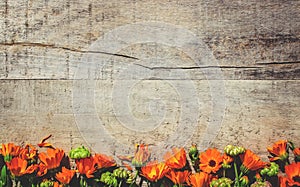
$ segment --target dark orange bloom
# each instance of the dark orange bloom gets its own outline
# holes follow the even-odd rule
[[[43,164],[48,168],[46,169],[53,169],[59,167],[62,159],[64,156],[64,151],[61,149],[54,149],[48,148],[46,153],[43,152],[38,155],[38,157]]]
[[[0,150],[0,154],[2,154],[4,158],[5,161],[10,161],[14,156],[18,156],[21,150],[21,147],[19,146],[14,145],[13,143],[10,143],[6,144],[2,144],[2,146]]]
[[[134,156],[132,160],[132,164],[139,167],[143,165],[148,161],[150,157],[150,153],[148,149],[148,145],[141,144],[137,144],[136,147],[136,151]]]
[[[285,161],[288,157],[288,154],[287,149],[288,151],[287,141],[285,140],[282,140],[275,142],[272,147],[268,147],[267,149],[268,151],[273,157],[270,158],[270,161],[274,161],[279,160]]]
[[[252,170],[254,171],[258,169],[262,168],[267,164],[261,160],[258,156],[251,151],[247,149],[241,156],[240,154],[241,161],[242,159],[242,164],[241,168],[244,173],[246,173],[250,170]]]
[[[95,154],[94,157],[94,161],[97,165],[98,168],[106,168],[116,166],[116,162],[115,161],[112,157],[102,154]]]
[[[75,174],[75,171],[74,170],[70,170],[64,167],[62,167],[62,172],[56,173],[55,177],[60,183],[65,184],[69,184]]]
[[[141,166],[142,175],[148,179],[149,181],[154,182],[155,182],[164,177],[165,175],[169,170],[168,166],[164,163],[157,163],[157,161],[152,161],[154,162],[150,162],[146,165],[142,167]]]
[[[201,170],[207,173],[211,173],[211,172],[215,173],[221,168],[223,160],[223,157],[222,157],[220,152],[216,149],[209,149],[199,155],[200,161],[200,165],[199,165]]]
[[[285,168],[285,173],[286,173],[289,186],[294,186],[292,185],[299,186],[300,186],[300,162],[296,162],[298,163],[293,163],[289,165],[286,165]]]
[[[86,176],[87,178],[91,178],[93,177],[93,173],[96,171],[95,167],[95,163],[93,157],[85,157],[87,158],[77,159],[75,160],[78,172],[81,174],[87,175]]]
[[[29,144],[28,144],[24,147],[26,148],[24,148],[20,151],[19,156],[20,157],[27,160],[32,160],[36,158],[37,156],[37,149],[31,145]]]
[[[188,178],[190,174],[190,172],[186,170],[184,171],[177,171],[177,172],[173,170],[169,170],[171,171],[167,173],[166,176],[167,177],[175,184],[183,184],[187,182],[188,180]]]
[[[37,165],[29,165],[31,166],[27,167],[27,160],[18,157],[14,157],[10,162],[7,162],[7,166],[11,173],[15,176],[21,176],[25,174],[30,174],[34,172],[37,168]]]
[[[173,148],[172,151],[173,153],[168,152],[164,155],[164,159],[167,166],[174,169],[179,169],[183,168],[186,164],[187,159],[186,158],[186,153],[184,149],[182,148]]]
[[[188,184],[193,187],[209,187],[209,184],[211,179],[210,175],[204,172],[199,172],[201,173],[195,173],[190,175],[189,177]]]

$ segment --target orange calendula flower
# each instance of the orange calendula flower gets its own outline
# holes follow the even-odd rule
[[[199,155],[200,160],[200,164],[199,165],[201,170],[207,173],[215,173],[221,168],[223,160],[223,157],[222,157],[220,152],[216,149],[209,149]]]
[[[78,172],[81,174],[87,175],[86,176],[87,178],[91,178],[93,177],[93,173],[96,171],[95,166],[94,158],[92,157],[85,157],[87,158],[77,159],[75,160]]]
[[[267,148],[268,152],[274,157],[268,158],[271,160],[269,161],[273,161],[280,160],[285,161],[288,157],[289,156],[287,151],[288,149],[287,141],[285,140],[281,140],[276,142],[275,142],[272,147],[269,147]]]
[[[37,149],[31,145],[29,144],[28,144],[24,147],[26,148],[24,148],[20,151],[19,156],[20,157],[27,160],[32,160],[36,159],[37,155]]]
[[[97,165],[98,168],[106,168],[116,166],[116,162],[115,161],[112,157],[102,154],[95,154],[94,157],[94,161]]]
[[[201,173],[195,173],[190,175],[189,177],[188,184],[193,187],[209,187],[209,184],[211,179],[210,175],[204,172],[199,172]]]
[[[37,165],[30,165],[28,168],[27,165],[28,164],[27,160],[18,157],[14,157],[10,162],[7,162],[7,166],[10,171],[13,175],[18,177],[23,175],[26,174],[30,174],[34,172],[37,168]]]
[[[186,153],[184,149],[182,148],[173,148],[172,151],[173,153],[168,152],[164,155],[164,159],[167,166],[174,169],[179,169],[183,168],[186,164],[187,160],[186,157]]]
[[[61,149],[56,149],[48,148],[46,153],[43,152],[38,155],[38,157],[43,164],[48,168],[46,169],[53,169],[59,167],[62,159],[64,156],[64,151]]]
[[[167,177],[175,184],[183,184],[187,182],[188,180],[188,178],[190,174],[190,172],[186,170],[184,171],[179,171],[169,170],[171,171],[167,173],[166,176]]]
[[[300,186],[300,162],[296,162],[298,163],[293,163],[289,165],[286,165],[285,168],[285,172],[287,176],[288,184],[290,186]]]
[[[241,156],[240,154],[241,161],[242,159],[242,163],[241,170],[245,173],[246,173],[250,170],[254,171],[262,168],[267,164],[261,160],[258,156],[251,151],[247,149]]]
[[[164,177],[165,175],[169,170],[168,166],[164,163],[157,163],[157,161],[152,161],[154,162],[150,162],[146,165],[142,167],[141,168],[142,173],[141,175],[145,177],[150,181],[152,182],[156,182],[160,179]]]
[[[2,154],[4,158],[4,159],[6,162],[11,160],[13,156],[18,156],[21,150],[21,147],[19,146],[17,146],[12,143],[7,143],[9,144],[2,144],[2,146],[0,150],[0,154]]]
[[[62,171],[58,173],[56,173],[55,177],[60,183],[65,184],[69,184],[75,174],[75,170],[70,170],[64,167],[62,167]]]
[[[139,167],[143,165],[148,161],[150,157],[150,153],[148,149],[148,145],[141,144],[137,144],[136,147],[136,151],[134,156],[132,160],[132,164]]]

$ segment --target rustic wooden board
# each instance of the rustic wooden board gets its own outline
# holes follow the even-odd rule
[[[261,1],[257,0],[241,1],[216,0],[212,1],[195,0],[179,1],[102,1],[88,0],[84,1],[64,0],[42,1],[21,0],[17,1],[3,0],[0,4],[0,126],[2,130],[1,142],[14,141],[18,143],[35,142],[49,133],[54,135],[52,140],[59,146],[67,149],[82,144],[93,148],[93,144],[88,144],[80,133],[74,112],[78,104],[74,92],[88,89],[84,85],[78,89],[76,86],[79,81],[93,81],[94,102],[82,109],[88,115],[90,109],[96,109],[99,118],[103,121],[106,128],[118,142],[130,145],[142,141],[155,144],[154,140],[162,141],[173,133],[177,125],[180,114],[180,90],[186,87],[173,88],[177,85],[195,85],[196,91],[185,91],[200,102],[198,120],[194,136],[186,142],[187,146],[192,142],[200,142],[211,119],[212,107],[211,81],[221,81],[225,88],[219,91],[225,97],[226,106],[221,129],[210,145],[221,148],[228,143],[242,144],[260,153],[265,152],[265,147],[275,140],[282,139],[292,139],[300,146],[300,56],[300,1]],[[191,32],[205,44],[218,63],[208,61],[200,66],[187,54],[175,46],[169,46],[159,43],[130,44],[116,52],[106,51],[90,51],[91,45],[110,32],[122,26],[130,25],[142,22],[166,23],[179,26]],[[121,85],[134,80],[136,75],[139,81],[144,71],[153,73],[153,77],[145,77],[145,85],[132,88],[132,110],[135,117],[144,120],[152,115],[145,108],[150,100],[157,99],[166,103],[166,115],[158,128],[152,132],[140,133],[124,128],[112,106],[115,84]],[[96,70],[83,76],[78,76],[82,70],[85,56],[95,55],[100,59],[109,59],[105,65],[97,64]],[[129,70],[134,73],[124,77],[119,75]],[[129,38],[136,35],[138,32],[125,33]],[[190,120],[179,124],[189,127]],[[93,129],[87,128],[88,134],[93,136]],[[95,135],[95,142],[102,139]]]

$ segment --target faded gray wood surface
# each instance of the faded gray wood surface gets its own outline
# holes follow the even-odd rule
[[[186,1],[97,1],[89,0],[80,2],[68,0],[41,1],[21,0],[16,1],[4,0],[0,2],[0,125],[2,130],[0,141],[5,142],[13,141],[18,143],[37,142],[45,135],[54,134],[52,142],[68,150],[73,147],[83,144],[93,148],[91,144],[87,143],[77,127],[74,115],[74,81],[84,55],[91,54],[90,47],[94,42],[112,30],[125,25],[142,22],[163,22],[179,26],[192,32],[206,44],[218,62],[218,66],[207,64],[203,66],[195,65],[193,60],[176,48],[159,44],[139,44],[131,45],[115,54],[105,54],[98,50],[98,57],[112,59],[96,78],[94,108],[110,134],[119,142],[129,146],[137,142],[153,143],[162,141],[173,133],[177,125],[190,126],[188,121],[178,124],[181,101],[177,92],[163,82],[168,80],[177,81],[193,81],[197,90],[194,100],[202,100],[199,105],[198,124],[192,139],[187,142],[187,146],[192,142],[199,142],[211,118],[211,95],[207,78],[202,72],[209,71],[213,78],[218,76],[217,68],[221,70],[225,87],[226,108],[221,129],[211,145],[220,148],[229,143],[242,144],[261,154],[266,151],[265,147],[279,139],[290,139],[300,146],[300,32],[300,1],[229,1],[225,0],[205,1],[190,0]],[[115,115],[112,105],[114,83],[119,80],[118,76],[123,70],[124,64],[133,64],[133,68],[151,69],[154,74],[163,75],[179,70],[184,74],[188,74],[189,78],[177,76],[165,76],[162,80],[148,79],[146,93],[141,93],[142,87],[136,90],[143,97],[133,96],[132,113],[136,118],[145,119],[152,116],[146,108],[148,102],[155,97],[166,103],[166,115],[158,128],[152,131],[141,133],[124,127]],[[145,59],[152,59],[148,65]],[[95,136],[95,142],[102,138]],[[162,90],[157,93],[152,90]],[[134,36],[135,32],[127,35]],[[93,129],[89,130],[93,135]]]

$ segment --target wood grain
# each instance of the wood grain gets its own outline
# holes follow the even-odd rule
[[[240,144],[248,147],[259,153],[265,152],[265,147],[279,139],[291,139],[300,147],[300,55],[300,1],[261,1],[257,0],[241,1],[216,0],[210,1],[201,0],[173,1],[131,1],[127,0],[115,1],[103,1],[87,0],[83,1],[67,0],[40,1],[24,0],[15,1],[3,0],[0,4],[0,123],[2,131],[1,142],[14,141],[18,143],[31,142],[38,142],[40,138],[51,133],[55,136],[51,139],[59,146],[67,149],[82,144],[91,147],[80,133],[74,115],[74,84],[78,81],[76,76],[81,70],[84,55],[96,54],[97,57],[111,60],[101,69],[85,76],[95,78],[95,100],[91,108],[95,108],[99,116],[115,139],[127,145],[131,145],[142,140],[152,144],[154,140],[162,141],[174,132],[180,112],[179,107],[181,101],[176,91],[166,84],[173,85],[179,82],[186,81],[194,84],[197,92],[190,95],[201,101],[199,105],[198,125],[191,140],[187,141],[187,147],[192,142],[199,142],[211,118],[211,91],[208,86],[210,81],[222,80],[225,86],[226,108],[221,129],[210,145],[220,148],[229,143]],[[121,26],[147,21],[154,22],[162,22],[179,26],[190,31],[205,44],[217,60],[217,65],[208,63],[199,66],[186,54],[176,47],[155,43],[129,45],[117,52],[97,51],[90,51],[90,46],[107,33]],[[140,97],[133,97],[133,116],[143,119],[152,115],[142,108],[156,93],[151,90],[161,89],[157,96],[162,101],[167,101],[167,114],[162,123],[154,132],[139,133],[123,128],[112,107],[113,98],[112,93],[116,82],[133,80],[131,75],[121,78],[120,74],[126,72],[130,68],[138,73],[151,71],[156,77],[146,77],[149,92]],[[186,121],[180,125],[188,126],[190,122]],[[204,73],[210,73],[210,80]],[[173,99],[167,94],[173,94]],[[95,142],[100,138],[95,136]],[[127,35],[134,36],[135,32]],[[140,93],[143,88],[135,92]]]

